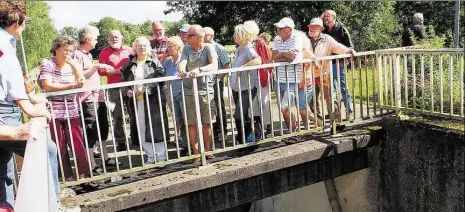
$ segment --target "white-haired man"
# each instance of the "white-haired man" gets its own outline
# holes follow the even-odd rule
[[[210,123],[215,122],[216,114],[215,102],[213,100],[213,84],[211,75],[200,77],[195,77],[202,72],[210,72],[218,70],[217,54],[212,45],[204,43],[205,31],[200,25],[191,25],[187,32],[187,41],[188,45],[183,47],[181,58],[178,67],[178,75],[182,78],[189,76],[190,79],[183,79],[183,84],[185,91],[185,100],[187,117],[188,127],[189,137],[194,154],[198,154],[197,129],[197,115],[199,115],[201,120],[203,138],[205,145],[205,151],[210,151],[211,134]],[[200,114],[197,114],[196,111],[194,99],[194,95],[198,95],[200,110]],[[192,90],[193,80],[197,80],[197,91]],[[207,158],[213,158],[213,155],[208,155]],[[198,161],[197,157],[194,162]]]
[[[422,13],[415,13],[413,17],[413,22],[404,32],[401,39],[400,44],[401,47],[406,46],[411,46],[415,44],[415,42],[417,42],[425,38],[425,33],[423,29],[424,20],[423,15]]]
[[[113,30],[108,33],[109,46],[104,48],[101,52],[99,56],[99,63],[107,64],[116,69],[110,70],[99,69],[99,74],[102,76],[107,76],[107,84],[119,83],[121,80],[122,74],[119,69],[128,61],[128,58],[132,50],[131,48],[127,46],[122,44],[123,37],[120,31],[116,30]],[[113,103],[111,106],[113,121],[114,129],[114,133],[115,139],[118,144],[117,149],[119,151],[123,151],[127,149],[127,147],[125,143],[126,139],[122,112],[123,112],[123,108],[121,106],[121,101],[120,97],[119,88],[109,89],[109,101]]]
[[[153,39],[149,41],[152,49],[153,49],[153,53],[157,55],[160,62],[164,62],[163,61],[166,57],[166,53],[168,46],[168,40],[165,36],[165,31],[164,22],[162,21],[156,20],[152,22],[152,27]]]
[[[354,47],[351,37],[347,28],[341,22],[336,20],[336,12],[333,10],[326,10],[321,16],[323,20],[327,27],[323,31],[324,34],[327,34],[334,38],[337,41],[345,46],[353,49]],[[339,67],[340,85],[340,89],[342,97],[342,100],[346,108],[349,115],[348,119],[350,120],[353,119],[353,107],[352,98],[348,88],[347,90],[345,72],[343,68],[343,60],[340,60]],[[333,60],[333,76],[334,88],[337,89],[337,64],[336,60]]]
[[[93,153],[94,149],[94,145],[101,147],[105,156],[106,154],[106,142],[108,133],[108,129],[107,109],[104,98],[103,90],[99,90],[99,91],[82,92],[79,99],[82,105],[82,111],[85,124],[83,128],[85,131],[87,138],[87,147],[89,153]],[[78,61],[80,66],[82,66],[83,74],[86,79],[84,86],[98,86],[101,82],[97,69],[113,70],[114,68],[105,64],[94,64],[91,52],[90,51],[95,48],[99,34],[99,30],[95,26],[86,25],[78,30],[78,34],[79,44],[72,56]],[[94,154],[89,154],[91,165],[92,170],[94,174],[101,174],[104,172],[95,162]],[[108,165],[114,165],[117,163],[112,159],[108,159],[104,162]]]
[[[213,133],[216,140],[220,140],[221,130],[222,126],[225,134],[227,133],[227,119],[224,101],[223,96],[224,84],[224,80],[225,74],[217,75],[218,79],[214,79],[213,87],[214,89],[214,99],[217,111],[216,121],[213,125]],[[204,43],[208,43],[214,46],[215,49],[218,56],[218,69],[226,69],[230,68],[230,63],[228,55],[226,50],[223,46],[219,44],[214,41],[214,30],[210,27],[204,27],[205,32]]]

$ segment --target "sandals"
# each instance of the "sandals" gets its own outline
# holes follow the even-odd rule
[[[104,171],[101,167],[97,166],[93,169],[92,170],[93,175],[101,175],[105,172]]]

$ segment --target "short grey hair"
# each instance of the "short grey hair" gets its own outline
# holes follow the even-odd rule
[[[335,18],[336,18],[336,12],[333,10],[326,10],[325,13],[329,13],[331,15]]]
[[[196,25],[191,25],[190,28],[193,28],[194,34],[198,36],[203,37],[205,36],[205,32],[204,28],[200,25],[194,24]]]
[[[415,13],[413,17],[413,22],[415,22],[416,23],[421,21],[424,20],[423,15],[422,13]]]
[[[78,30],[78,37],[80,44],[85,43],[91,40],[93,36],[97,37],[99,36],[99,32],[98,28],[90,25],[85,25],[87,26],[84,26]]]
[[[254,30],[250,25],[240,24],[234,28],[234,35],[235,33],[238,37],[240,41],[244,41],[251,42],[255,39]]]
[[[133,43],[132,45],[132,49],[135,51],[137,44],[146,44],[148,46],[147,49],[147,50],[149,53],[153,51],[152,50],[149,39],[148,38],[144,36],[139,36],[141,37],[136,38]]]
[[[168,42],[171,44],[173,44],[178,47],[178,50],[182,49],[184,45],[184,43],[179,36],[173,36],[169,38],[168,37]]]
[[[247,25],[251,27],[252,31],[252,33],[256,36],[258,36],[260,29],[259,31],[259,27],[258,25],[255,21],[251,20],[244,22],[244,25]]]
[[[75,47],[77,46],[77,44],[75,40],[72,37],[68,36],[62,36],[60,37],[59,37],[53,41],[52,46],[50,50],[50,53],[54,56],[56,56],[56,50],[62,47],[72,45]]]

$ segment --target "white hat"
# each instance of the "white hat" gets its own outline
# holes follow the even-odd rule
[[[285,17],[287,18],[282,18],[279,22],[274,24],[276,27],[281,28],[287,27],[294,28],[295,26],[294,22],[291,18]]]
[[[187,33],[188,29],[190,28],[190,24],[183,24],[179,30],[179,31]]]
[[[323,27],[323,20],[320,18],[314,18],[309,22],[311,23],[307,26],[309,26],[315,25]]]

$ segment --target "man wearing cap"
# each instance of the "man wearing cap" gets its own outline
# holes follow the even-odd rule
[[[328,35],[323,33],[322,32],[324,28],[322,19],[318,18],[313,18],[308,26],[309,28],[308,34],[310,38],[311,44],[311,49],[316,57],[320,57],[329,56],[333,54],[354,54],[355,50],[351,49],[336,41],[335,39]],[[315,86],[320,85],[322,80],[324,97],[329,111],[330,111],[329,85],[329,81],[328,76],[330,69],[329,64],[329,60],[325,60],[321,62],[319,67],[314,69],[313,73],[315,78]],[[335,104],[335,110],[332,115],[334,118],[338,118],[340,115],[338,104]],[[323,80],[320,79],[320,70],[322,72]],[[333,101],[337,101],[336,95]]]
[[[183,47],[181,58],[177,68],[178,74],[182,79],[185,93],[185,108],[187,117],[183,117],[187,120],[188,126],[189,138],[194,154],[198,154],[197,117],[199,115],[201,121],[203,138],[205,146],[205,151],[210,151],[211,134],[210,123],[214,123],[216,118],[216,109],[213,94],[213,85],[212,76],[208,75],[200,77],[196,77],[198,73],[218,71],[217,53],[212,45],[204,43],[205,31],[200,25],[191,25],[187,32],[187,39],[188,45]],[[198,95],[200,114],[196,113],[196,108],[194,99],[194,95]],[[197,82],[197,90],[193,91],[193,83],[195,79]],[[207,158],[213,158],[213,155],[208,155]],[[194,162],[198,161],[197,157]]]
[[[21,115],[21,111],[30,117],[45,117],[50,121],[51,115],[47,108],[40,105],[32,104],[26,92],[25,86],[20,64],[16,54],[16,44],[27,24],[30,20],[26,15],[26,11],[25,2],[18,2],[0,1],[0,125],[5,125],[15,127],[22,125],[20,119]],[[12,209],[14,204],[13,182],[15,170],[13,159],[13,153],[24,156],[27,141],[22,139],[18,140],[5,142],[0,142],[0,208],[8,208]],[[57,155],[57,149],[55,144],[51,139],[47,139],[47,147],[55,192],[58,200],[59,191]],[[48,103],[44,98],[37,103]],[[44,128],[47,126],[40,126]]]
[[[165,30],[163,21],[162,21],[157,20],[153,21],[152,26],[153,40],[150,40],[150,44],[153,50],[153,54],[157,55],[158,58],[160,62],[163,62],[166,57],[167,57],[166,53],[168,45],[168,40],[165,36]]]
[[[307,109],[305,89],[304,87],[300,88],[299,84],[301,80],[301,74],[303,67],[301,63],[296,65],[288,65],[287,67],[281,66],[277,67],[276,80],[279,84],[275,87],[275,91],[280,99],[280,108],[286,123],[291,132],[296,132],[296,120],[295,115],[288,111],[294,102],[298,97],[299,105],[299,113],[304,120],[306,119]],[[272,59],[276,62],[296,62],[303,59],[303,45],[301,37],[294,30],[295,25],[292,19],[286,17],[281,19],[279,22],[274,24],[277,30],[277,35],[274,40],[274,48],[272,52]],[[287,141],[287,143],[294,143],[296,140],[292,138]],[[306,90],[310,91],[311,89]]]
[[[213,133],[216,140],[220,140],[221,130],[221,119],[222,121],[223,128],[225,135],[227,132],[227,119],[224,101],[223,99],[224,81],[225,74],[217,75],[218,79],[213,79],[214,81],[213,87],[214,91],[214,99],[217,110],[217,114],[216,121],[213,125]],[[230,68],[229,59],[225,47],[219,44],[214,41],[214,30],[210,27],[204,27],[205,33],[204,42],[213,45],[215,49],[218,56],[218,69],[226,69]]]
[[[188,37],[187,36],[187,32],[190,27],[190,25],[188,24],[183,24],[179,30],[180,31],[180,35],[181,39],[184,43],[184,45],[188,45],[187,41]]]
[[[350,48],[354,48],[352,40],[348,30],[341,22],[336,20],[336,12],[332,10],[326,10],[321,16],[325,23],[327,27],[323,31],[324,34],[327,34],[334,38],[336,41]],[[340,60],[339,65],[339,73],[340,89],[342,96],[342,100],[349,114],[348,118],[349,120],[353,119],[353,109],[352,98],[350,93],[346,85],[346,81],[345,72],[343,68],[343,60]],[[332,69],[333,67],[333,78],[334,88],[337,89],[337,71],[338,73],[337,65],[337,61],[333,59]]]

